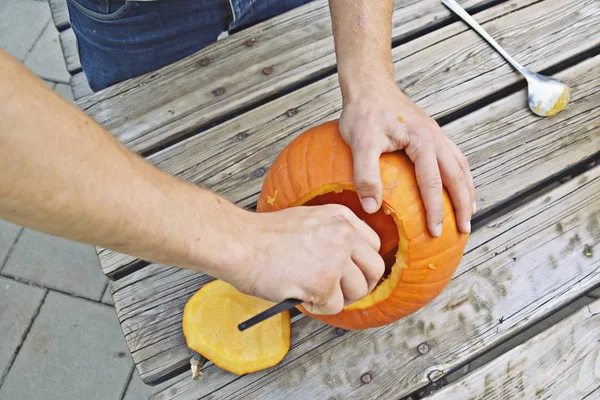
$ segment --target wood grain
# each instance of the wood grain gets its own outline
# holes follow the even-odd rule
[[[545,399],[552,398],[573,400],[598,398],[600,394],[600,301],[596,301],[570,317],[562,321],[451,385],[444,388],[427,399],[433,400],[458,399],[486,400],[495,399]]]
[[[471,114],[452,124],[460,142],[470,137],[472,131],[479,132],[479,145],[469,148],[469,157],[479,161],[473,164],[474,171],[482,170],[486,173],[474,175],[478,196],[501,201],[527,188],[534,186],[537,182],[600,150],[600,111],[596,106],[600,100],[600,55],[567,71],[559,76],[572,84],[574,90],[573,101],[568,110],[552,119],[541,119],[532,115],[523,107],[524,91],[490,105],[488,110]],[[134,360],[143,379],[150,382],[173,370],[188,358],[179,327],[182,307],[188,297],[204,283],[204,279],[189,271],[165,267],[151,266],[119,280],[112,285],[116,309]],[[489,161],[485,156],[498,148],[503,149]],[[498,163],[497,168],[485,168],[489,162]],[[494,110],[494,120],[489,119],[489,110]],[[166,276],[157,275],[156,267]],[[505,141],[513,144],[504,148]],[[493,132],[504,132],[504,137]],[[510,129],[516,125],[520,129]]]
[[[586,244],[593,247],[600,244],[600,233],[597,228],[600,215],[600,166],[550,192],[549,202],[543,197],[501,217],[473,234],[457,274],[442,294],[413,315],[398,322],[381,328],[349,332],[329,340],[309,352],[298,352],[292,349],[282,363],[270,369],[241,377],[233,377],[212,366],[206,369],[204,381],[193,381],[187,374],[177,383],[163,392],[163,398],[182,399],[202,398],[219,399],[339,398],[350,399],[397,399],[443,376],[578,297],[600,282],[600,255],[585,256],[583,249]],[[317,332],[306,330],[300,323],[304,318],[297,321],[291,329],[305,341],[310,341]],[[417,350],[418,345],[426,342],[431,350],[422,356]],[[219,390],[206,390],[205,384],[215,385],[216,378],[222,382]],[[367,372],[372,377],[369,384],[362,383],[360,377]]]
[[[112,132],[133,150],[144,153],[182,135],[197,131],[215,121],[234,114],[240,110],[301,85],[335,70],[335,57],[327,0],[317,0],[215,43],[187,58],[158,70],[113,86],[79,102],[79,106]],[[396,0],[392,31],[393,41],[399,41],[450,20],[450,12],[437,0]],[[482,6],[493,2],[490,0],[460,0],[464,7]],[[274,71],[266,76],[262,70],[270,66]],[[468,30],[465,25],[455,25],[461,30]],[[250,47],[245,44],[251,40],[255,43]]]
[[[81,71],[81,65],[77,45],[77,40],[73,30],[70,28],[59,33],[59,37],[67,70],[71,75],[75,74],[77,72]]]
[[[334,75],[181,142],[149,157],[150,162],[169,173],[201,185],[222,195],[244,207],[254,204],[261,187],[265,171],[280,151],[297,135],[308,128],[339,116],[341,109],[341,97],[336,76]],[[441,117],[520,80],[519,76],[472,31],[461,32],[462,23],[456,23],[394,49],[396,57],[404,56],[396,64],[397,76],[408,94],[430,115]],[[561,0],[551,0],[525,7],[530,1],[507,2],[483,12],[477,17],[492,21],[484,25],[507,47],[535,69],[545,68],[600,43],[600,2],[571,0],[572,7],[564,8]],[[103,272],[110,277],[122,269],[135,263],[130,256],[107,255],[111,262],[102,263]],[[443,127],[462,150],[468,152],[470,146],[478,146],[477,142],[462,143],[468,139],[459,137],[452,127]],[[512,107],[526,115],[527,109],[521,109],[526,102],[522,99]],[[492,149],[490,153],[482,154],[480,160],[469,160],[473,164],[497,153]],[[480,197],[481,206],[492,203],[489,197]],[[585,39],[590,31],[599,32],[594,40]],[[578,42],[566,49],[563,40]],[[503,188],[497,188],[499,192],[495,197],[503,197]],[[536,15],[543,12],[545,17],[541,22]],[[483,120],[480,132],[489,121]],[[483,112],[496,113],[493,108]],[[512,9],[521,10],[506,15]],[[512,112],[504,118],[511,118]],[[517,144],[508,140],[509,145]]]
[[[68,9],[66,0],[48,0],[54,25],[57,29],[60,32],[70,27],[70,22]]]
[[[75,100],[81,99],[82,98],[93,93],[92,89],[90,87],[85,74],[81,71],[71,76],[70,80],[70,84],[73,95]]]

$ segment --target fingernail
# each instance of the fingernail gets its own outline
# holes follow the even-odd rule
[[[471,223],[472,222],[468,221],[464,224],[464,230],[463,228],[464,233],[471,233]]]
[[[363,198],[361,201],[363,209],[368,213],[374,213],[377,209],[377,202],[374,198],[368,197],[367,198]]]
[[[472,207],[473,213],[474,215],[477,211],[477,208],[476,201],[474,201]]]
[[[435,229],[434,235],[439,238],[440,236],[441,238],[442,230],[442,224],[438,224]]]

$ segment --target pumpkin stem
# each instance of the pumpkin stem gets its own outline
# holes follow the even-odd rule
[[[191,370],[192,374],[192,378],[195,379],[201,378],[203,375],[202,370],[206,361],[207,360],[203,357],[202,357],[197,354],[195,354],[190,360]]]

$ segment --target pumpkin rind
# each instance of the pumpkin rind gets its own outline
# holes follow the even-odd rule
[[[469,235],[458,232],[453,206],[446,190],[442,190],[444,210],[443,232],[441,238],[434,238],[428,232],[425,211],[417,183],[413,164],[403,151],[383,154],[380,159],[380,168],[383,187],[383,204],[379,217],[372,217],[381,223],[379,231],[382,243],[382,254],[395,247],[395,242],[399,247],[391,275],[366,298],[345,307],[343,311],[335,315],[313,315],[301,306],[297,307],[304,313],[333,326],[349,329],[363,329],[385,325],[396,321],[418,310],[437,296],[446,286],[454,274],[462,256]],[[267,172],[257,206],[257,212],[269,212],[310,203],[313,198],[329,193],[344,190],[354,190],[352,153],[340,134],[337,120],[333,120],[305,131],[284,148]],[[382,219],[384,212],[392,217],[397,234],[391,242],[388,235],[381,236],[381,231],[390,232],[389,222]]]
[[[242,332],[237,329],[238,324],[272,306],[271,302],[241,293],[231,285],[221,280],[215,280],[202,287],[189,299],[184,308],[182,327],[188,347],[205,357],[219,367],[232,373],[240,375],[258,371],[275,365],[283,359],[289,350],[290,344],[290,316],[287,310]]]

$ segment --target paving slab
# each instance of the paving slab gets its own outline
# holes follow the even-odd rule
[[[148,400],[150,396],[163,390],[178,381],[178,379],[171,380],[155,386],[150,386],[145,384],[141,379],[139,375],[135,369],[129,384],[125,393],[123,400]]]
[[[7,371],[16,350],[21,343],[41,302],[46,290],[38,288],[9,279],[0,277],[0,339],[0,381],[0,386],[3,377]]]
[[[75,101],[74,100],[70,85],[61,83],[57,83],[55,87],[54,86],[54,90],[58,93],[64,98],[69,101],[73,103]]]
[[[7,256],[9,252],[21,230],[21,227],[18,226],[0,219],[0,272],[4,264]]]
[[[110,292],[110,283],[106,288],[101,300],[104,303],[108,305],[114,306],[114,302],[112,296]]]
[[[106,279],[101,270],[97,256],[93,247],[30,230],[25,229],[13,249],[1,273],[43,286],[98,301],[102,298]]]
[[[57,82],[68,83],[70,76],[66,68],[65,63],[60,44],[58,32],[52,23],[48,23],[39,39],[24,60],[25,66],[37,75],[45,79]]]
[[[24,0],[0,0],[0,48],[4,49],[20,60],[24,60],[50,21],[50,12],[48,4],[44,1]]]
[[[0,400],[72,400],[89,399],[118,400],[125,389],[132,366],[116,315],[112,309],[108,306],[50,291],[0,390]]]

